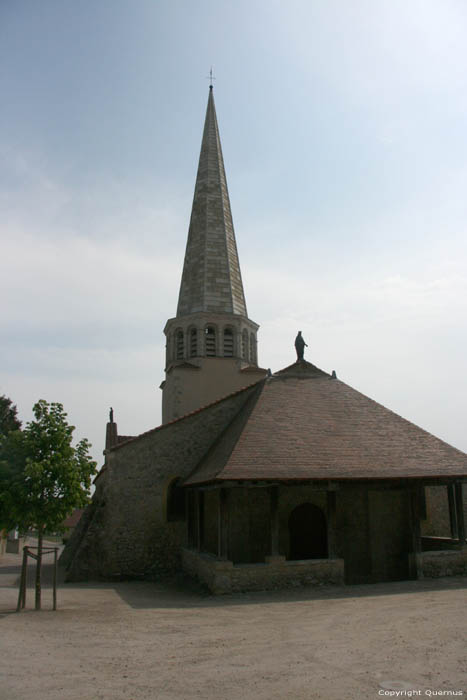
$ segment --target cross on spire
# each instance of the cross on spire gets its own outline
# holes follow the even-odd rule
[[[217,79],[216,78],[213,74],[213,69],[211,65],[209,77],[208,75],[207,80],[208,78],[210,82],[209,87],[211,91],[213,88],[213,80]]]

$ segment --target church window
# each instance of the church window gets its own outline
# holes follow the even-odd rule
[[[180,485],[181,481],[180,478],[176,478],[170,483],[167,494],[167,520],[172,522],[185,520],[185,491]]]
[[[248,360],[248,333],[246,329],[244,329],[242,335],[242,357],[244,360]]]
[[[212,357],[216,356],[216,332],[214,326],[207,326],[205,330],[205,348],[206,356]]]
[[[256,364],[257,361],[256,356],[256,342],[255,335],[251,332],[250,339],[250,362]]]
[[[189,330],[190,355],[190,357],[196,357],[198,354],[197,331],[196,327]]]
[[[232,357],[234,354],[233,350],[234,336],[232,328],[224,328],[223,347],[223,353],[224,357]]]
[[[184,358],[184,335],[182,330],[178,330],[176,333],[176,360],[180,360]]]

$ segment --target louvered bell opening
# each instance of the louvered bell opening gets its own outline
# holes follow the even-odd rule
[[[253,332],[250,336],[250,362],[256,364],[256,340],[254,335]]]
[[[197,333],[197,329],[191,329],[190,332],[190,357],[196,357],[198,353]]]
[[[233,338],[234,338],[232,329],[226,328],[224,329],[223,348],[223,353],[224,357],[233,357]]]
[[[179,330],[181,331],[177,331],[176,338],[176,360],[180,360],[184,358],[184,338],[183,331]]]
[[[212,326],[208,326],[205,331],[205,348],[207,357],[212,357],[216,356],[216,335],[215,330]]]
[[[242,334],[242,357],[244,360],[248,360],[248,334],[246,330],[244,330]]]

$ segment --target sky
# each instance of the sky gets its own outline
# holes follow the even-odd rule
[[[210,67],[215,72],[214,93],[249,317],[259,324],[259,365],[276,371],[295,361],[293,342],[299,328],[308,343],[305,358],[438,437],[467,452],[467,137],[467,4],[462,0],[153,0],[5,0],[0,3],[0,80],[3,102],[0,112],[0,392],[15,401],[23,421],[31,420],[33,404],[39,399],[62,402],[79,439],[87,436],[100,466],[109,407],[113,406],[120,433],[136,435],[160,424],[166,320],[175,315],[208,92]]]

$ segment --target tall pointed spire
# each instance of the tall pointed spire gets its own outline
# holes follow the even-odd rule
[[[246,306],[240,269],[222,152],[212,88],[212,83],[209,88],[209,94],[190,223],[177,311],[177,317],[200,312],[240,314],[247,317]]]
[[[264,377],[267,372],[258,366],[257,345],[258,324],[248,318],[237,251],[213,95],[212,74],[194,195],[176,318],[168,319],[164,329],[167,340],[165,378],[162,384],[162,416],[165,423],[210,403]]]

